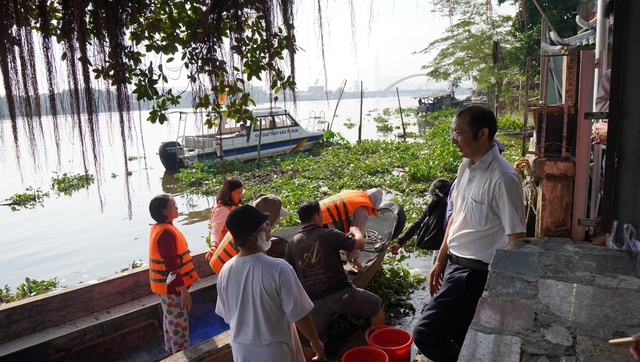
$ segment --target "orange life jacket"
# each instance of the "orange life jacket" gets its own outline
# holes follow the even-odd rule
[[[343,232],[348,232],[352,221],[351,217],[355,209],[362,206],[366,207],[369,215],[373,214],[377,216],[377,210],[373,209],[371,201],[365,191],[353,190],[347,190],[340,193],[319,201],[323,217],[323,224],[333,224],[335,228]]]
[[[151,228],[150,236],[149,255],[149,270],[151,289],[154,293],[161,294],[168,294],[168,284],[166,283],[169,272],[166,270],[164,261],[161,256],[157,245],[159,237],[164,230],[170,230],[175,235],[178,260],[179,271],[185,286],[189,286],[194,282],[200,278],[194,268],[186,240],[183,234],[172,224],[154,224]]]
[[[209,261],[209,264],[216,274],[219,274],[224,264],[228,261],[233,257],[239,253],[239,251],[234,245],[233,241],[234,241],[233,237],[230,232],[228,232],[221,241],[219,245],[216,249],[212,257]]]

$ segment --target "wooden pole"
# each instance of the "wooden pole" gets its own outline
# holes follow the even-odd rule
[[[219,146],[219,159],[221,171],[221,173],[224,179],[226,176],[226,167],[224,161],[223,149],[222,142],[222,128],[223,122],[226,122],[226,119],[224,119],[222,113],[218,111],[219,121],[218,130],[219,136],[218,134]]]
[[[403,114],[400,100],[399,95],[399,91],[397,86],[396,89],[396,90],[399,107],[401,120],[402,132],[403,138],[406,139],[406,131],[403,119]]]
[[[260,159],[261,147],[262,127],[262,120],[259,119],[258,122],[258,138],[257,153],[256,166],[259,170],[260,168]]]
[[[343,95],[347,80],[345,79],[344,78],[342,85],[340,93],[334,112],[330,125],[329,130],[333,129],[332,128],[333,122],[335,118],[340,101]]]

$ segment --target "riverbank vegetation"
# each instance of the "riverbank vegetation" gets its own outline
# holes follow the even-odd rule
[[[0,304],[8,303],[47,293],[55,290],[61,287],[59,282],[56,278],[45,280],[36,280],[26,277],[24,283],[22,283],[16,288],[16,292],[13,294],[7,284],[0,291]]]
[[[345,189],[366,189],[379,186],[385,191],[386,200],[398,202],[405,209],[408,224],[418,217],[429,200],[427,195],[430,183],[438,177],[453,178],[460,160],[457,150],[451,143],[449,136],[450,121],[455,111],[451,109],[433,113],[426,117],[419,118],[418,122],[428,125],[425,132],[409,134],[406,141],[378,140],[367,140],[351,144],[338,134],[327,132],[324,140],[309,152],[300,152],[261,160],[259,165],[255,162],[225,162],[226,176],[238,176],[244,181],[246,191],[243,202],[248,203],[261,194],[273,193],[282,198],[284,207],[293,212],[302,201],[322,198]],[[407,266],[404,258],[388,255],[384,267],[374,278],[370,285],[371,290],[384,297],[386,308],[409,313],[411,308],[406,302],[406,297],[422,284],[422,280]],[[181,183],[180,188],[190,197],[214,197],[222,181],[220,164],[216,162],[207,162],[188,169],[184,169],[176,175]],[[2,302],[8,302],[47,292],[60,286],[56,279],[37,281],[27,278],[24,283],[17,287],[15,294],[11,294],[8,286],[4,286]],[[498,137],[507,149],[503,155],[513,163],[519,158],[521,150],[520,137],[505,136],[499,133]],[[56,191],[66,190],[66,185],[75,185],[72,189],[86,187],[81,181],[85,179],[84,175],[62,175],[53,179],[62,185],[54,187]],[[518,119],[499,119],[499,129],[514,130],[521,129],[522,123]],[[279,221],[278,228],[298,225],[297,216],[293,213]],[[405,246],[405,251],[423,253],[414,248],[411,242]],[[137,267],[140,263],[134,262],[125,269]]]
[[[427,118],[419,120],[429,125],[424,133],[414,134],[407,141],[365,140],[352,145],[339,135],[329,132],[323,141],[310,151],[263,159],[259,164],[255,162],[225,162],[226,176],[238,176],[245,185],[244,203],[248,203],[262,194],[273,193],[281,198],[286,209],[293,211],[305,200],[318,200],[346,189],[367,189],[380,186],[385,192],[385,200],[398,202],[405,209],[408,224],[418,217],[428,202],[428,190],[432,181],[440,177],[454,179],[461,157],[449,137],[450,121],[456,109],[449,109],[430,114]],[[405,300],[414,290],[422,285],[423,280],[410,269],[402,257],[394,257],[388,254],[384,266],[375,276],[369,287],[371,291],[383,297],[386,310],[412,312]],[[186,192],[194,196],[205,196],[214,197],[223,180],[220,163],[209,161],[181,171],[176,175]],[[498,138],[506,146],[505,157],[513,163],[521,156],[520,136],[513,138],[498,134]],[[509,118],[499,120],[499,129],[505,128],[510,131],[522,128],[522,121]],[[280,221],[275,229],[298,225],[297,215],[293,212]],[[353,323],[360,323],[356,319],[346,318],[339,321],[346,328]],[[407,250],[424,254],[408,243]]]

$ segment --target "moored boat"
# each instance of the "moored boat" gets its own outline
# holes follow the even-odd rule
[[[163,350],[161,309],[158,296],[150,292],[147,267],[143,267],[116,275],[0,306],[0,328],[4,331],[0,337],[0,361],[47,360],[156,360],[169,356]],[[201,279],[189,289],[195,304],[189,317],[193,347],[188,350],[189,360],[230,360],[230,348],[228,344],[228,334],[221,333],[226,328],[210,318],[218,317],[213,313],[216,297],[216,277],[205,258],[206,251],[192,254],[192,260]],[[361,273],[353,273],[351,264],[345,263],[345,269],[351,281],[358,287],[366,287],[382,263],[389,241],[396,237],[404,229],[405,217],[402,207],[395,203],[385,203],[380,207],[379,216],[369,218],[366,231],[368,243],[360,255],[360,261],[366,269]],[[298,231],[300,227],[293,227],[274,232],[275,239],[270,253],[276,256]],[[217,323],[217,328],[209,335],[199,329],[203,326],[208,328]],[[185,352],[171,357],[173,359],[185,358]]]
[[[185,134],[188,113],[180,111],[179,129],[180,133],[175,141],[168,141],[161,144],[159,150],[159,155],[163,165],[167,171],[175,171],[181,168],[190,166],[207,159],[216,159],[223,156],[225,160],[248,160],[292,152],[308,150],[324,136],[324,122],[322,116],[313,116],[308,119],[309,123],[305,129],[286,109],[275,108],[262,108],[251,110],[256,122],[244,122],[223,118],[218,128],[214,130],[205,131],[206,126],[200,125],[201,133],[196,135],[189,135]]]

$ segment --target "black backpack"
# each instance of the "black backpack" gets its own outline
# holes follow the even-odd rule
[[[443,241],[445,232],[444,227],[444,222],[447,206],[447,197],[432,200],[427,207],[427,218],[421,225],[416,238],[416,245],[421,248],[427,250],[439,250]]]

